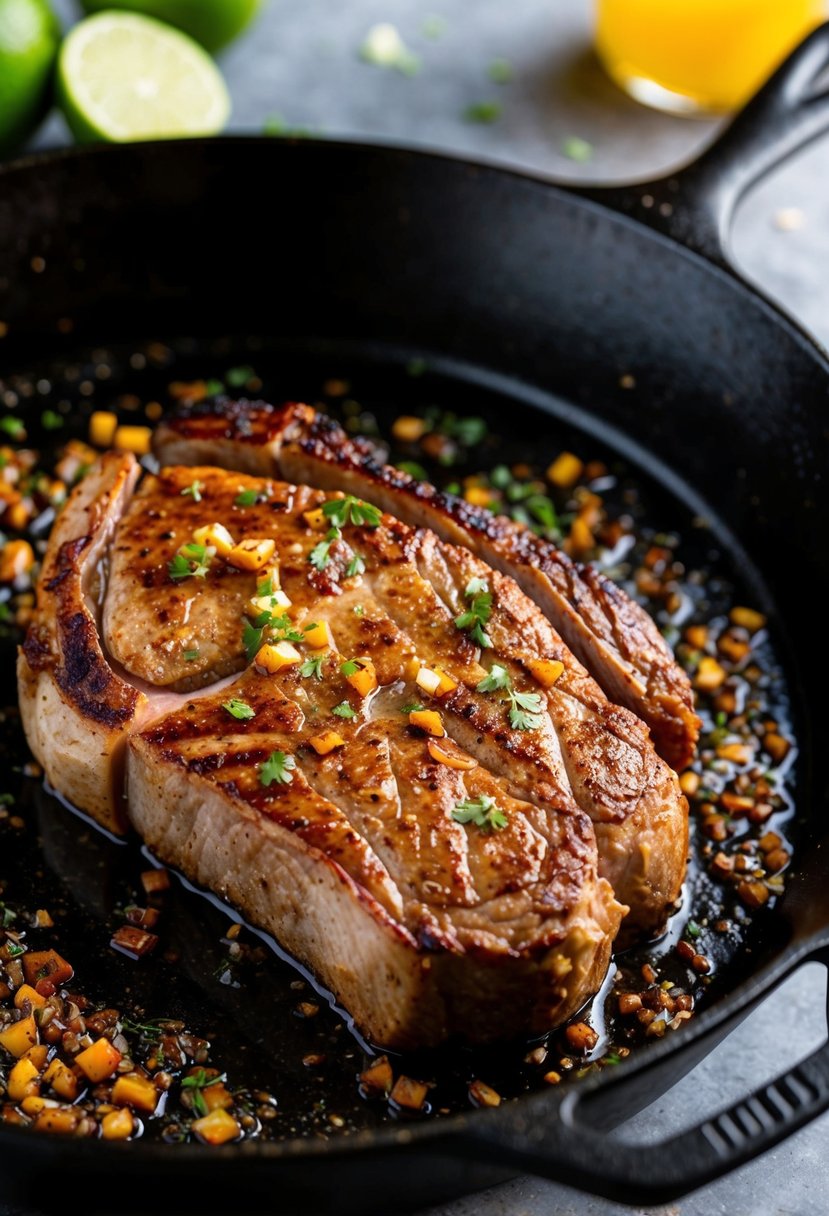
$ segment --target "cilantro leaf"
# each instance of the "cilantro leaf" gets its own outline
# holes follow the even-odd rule
[[[348,676],[355,674],[360,669],[360,665],[356,660],[352,659],[344,662],[340,665],[340,670],[343,675]]]
[[[186,650],[183,653],[183,658],[188,662],[196,660],[200,657],[200,650],[197,648],[194,649]]]
[[[236,698],[232,698],[222,704],[222,708],[226,710],[233,717],[238,720],[248,720],[255,717],[255,712],[251,706],[244,700]]]
[[[477,798],[460,801],[456,804],[451,813],[453,819],[462,824],[472,823],[484,831],[501,830],[507,826],[508,820],[504,811],[498,807],[494,799],[484,794]]]
[[[468,632],[471,639],[482,648],[491,648],[492,642],[485,630],[491,614],[492,606],[492,595],[485,580],[473,577],[465,588],[464,596],[472,602],[467,610],[456,617],[454,623],[459,630]]]
[[[352,577],[364,573],[366,568],[364,560],[361,555],[355,553],[351,560],[346,568],[346,577]]]
[[[270,621],[270,613],[263,613],[258,615],[253,622],[245,618],[242,640],[248,664],[252,662],[262,644],[266,626]]]
[[[322,668],[326,657],[323,653],[319,655],[309,656],[299,667],[299,675],[306,678],[313,678],[319,681],[323,680],[323,675]]]
[[[541,694],[537,693],[522,693],[509,689],[508,696],[510,701],[509,720],[512,728],[518,730],[534,730],[539,729],[544,725],[543,702]]]
[[[415,712],[423,712],[424,706],[418,703],[408,703],[400,708],[400,714],[407,714]]]
[[[343,701],[331,709],[331,713],[336,716],[349,720],[357,717],[357,713],[350,705],[347,701]]]
[[[378,527],[381,521],[381,512],[378,508],[359,499],[352,495],[347,495],[343,498],[329,500],[322,505],[323,514],[329,519],[333,526],[339,529],[343,528],[349,521],[355,526],[366,526],[372,528]]]
[[[321,541],[311,550],[308,560],[311,565],[316,569],[321,572],[327,567],[331,559],[330,550],[333,543],[341,538],[341,533],[338,527],[333,527],[326,535],[325,539]]]
[[[296,767],[296,761],[294,755],[287,755],[281,751],[273,751],[265,762],[260,766],[259,777],[261,785],[268,787],[275,782],[281,784],[290,784],[293,779],[293,771]]]
[[[510,677],[506,669],[500,664],[494,663],[490,669],[489,674],[477,684],[476,690],[482,692],[488,692],[509,689],[511,685]]]
[[[248,488],[250,489],[241,490],[234,499],[234,505],[242,507],[249,507],[261,502],[266,501],[269,496],[269,492],[267,488],[263,490],[259,490],[255,488]]]

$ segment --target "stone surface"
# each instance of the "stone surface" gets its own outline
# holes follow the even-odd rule
[[[651,177],[694,156],[717,131],[720,122],[680,120],[651,112],[630,101],[605,78],[590,49],[590,0],[427,0],[266,0],[266,11],[255,28],[220,59],[233,96],[232,132],[260,132],[269,118],[327,136],[380,139],[435,148],[496,161],[559,180],[620,181]],[[794,157],[749,196],[736,218],[732,251],[743,272],[791,311],[825,344],[829,337],[829,138]],[[820,969],[811,966],[792,978],[684,1082],[622,1129],[621,1134],[653,1142],[744,1094],[813,1049],[825,1036],[824,979]],[[828,1115],[752,1164],[669,1207],[651,1210],[665,1216],[822,1216],[826,1211]],[[633,1210],[533,1178],[520,1178],[497,1189],[432,1211],[428,1216],[619,1216]],[[358,52],[368,30],[377,22],[393,22],[421,65],[412,76],[362,63]],[[499,120],[488,125],[464,118],[469,107],[494,100],[502,107]],[[53,116],[37,136],[36,146],[50,146],[67,140],[61,120]],[[588,162],[574,163],[562,150],[571,135],[588,141],[594,150]],[[511,62],[513,81],[498,85],[489,78],[490,64],[502,58]],[[446,22],[440,38],[427,38],[423,28],[433,14]],[[70,0],[56,4],[67,22],[77,15]],[[0,1216],[23,1216],[2,1204]],[[785,228],[787,211],[800,226]]]

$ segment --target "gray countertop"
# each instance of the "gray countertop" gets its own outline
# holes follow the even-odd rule
[[[714,135],[718,122],[677,119],[651,112],[628,100],[605,78],[590,50],[591,0],[389,0],[266,0],[266,11],[249,34],[225,52],[221,60],[233,97],[232,131],[260,132],[269,116],[322,135],[378,138],[480,156],[561,180],[619,181],[650,177],[690,158]],[[791,160],[751,194],[736,217],[732,251],[741,268],[829,346],[829,141],[827,137]],[[687,1079],[622,1129],[621,1135],[654,1142],[745,1093],[809,1052],[825,1037],[825,976],[813,964],[789,980]],[[827,1213],[829,1116],[825,1116],[755,1163],[659,1212],[664,1216],[802,1216]],[[533,1178],[522,1178],[434,1211],[429,1216],[543,1216],[616,1216],[633,1210]],[[368,30],[376,22],[392,22],[422,63],[412,76],[362,63],[358,51]],[[501,118],[489,125],[464,119],[468,106],[491,100],[501,103]],[[588,141],[594,150],[589,160],[580,164],[563,155],[564,142],[573,135]],[[35,143],[45,147],[67,140],[62,122],[55,116],[43,127]],[[514,76],[509,84],[494,84],[487,71],[496,58],[510,61]],[[423,24],[434,15],[445,21],[440,38],[427,38]],[[56,4],[66,19],[76,16],[71,0]],[[796,209],[797,228],[787,228],[781,213]],[[0,1216],[20,1216],[1,1206]]]

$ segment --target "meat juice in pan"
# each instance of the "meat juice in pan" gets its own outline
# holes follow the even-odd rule
[[[473,502],[488,494],[504,508],[550,524],[552,508],[566,537],[592,512],[602,562],[646,602],[697,682],[703,729],[699,758],[681,779],[692,804],[691,864],[679,907],[660,941],[618,954],[600,995],[569,1027],[543,1040],[475,1051],[454,1044],[428,1053],[377,1058],[319,992],[246,926],[237,932],[233,915],[174,880],[166,893],[147,897],[140,876],[152,867],[136,844],[116,844],[55,802],[34,778],[25,778],[2,822],[6,856],[16,861],[1,874],[7,917],[32,949],[56,946],[76,967],[72,987],[97,1006],[114,1005],[124,1017],[123,1043],[138,1064],[152,1063],[161,1043],[172,1080],[161,1116],[141,1120],[142,1133],[178,1140],[193,1135],[194,1112],[179,1081],[199,1066],[226,1076],[245,1135],[290,1136],[309,1129],[331,1134],[397,1117],[431,1117],[474,1104],[489,1104],[609,1066],[652,1037],[681,1032],[684,1020],[739,978],[740,956],[757,957],[777,929],[772,909],[782,885],[782,874],[763,869],[765,857],[778,864],[788,848],[782,826],[791,814],[793,747],[776,761],[762,746],[766,735],[792,740],[785,685],[765,630],[732,623],[728,613],[752,604],[710,532],[652,484],[636,477],[593,439],[545,419],[546,437],[524,444],[498,436],[499,401],[429,375],[337,366],[336,382],[310,365],[281,363],[271,379],[224,360],[216,363],[155,347],[108,357],[110,378],[97,386],[80,365],[69,379],[46,368],[51,394],[23,411],[31,446],[63,447],[70,433],[86,438],[91,410],[115,406],[125,424],[146,422],[139,411],[170,399],[170,383],[203,379],[206,366],[236,395],[321,400],[354,429],[393,439],[393,459],[424,467],[432,480],[458,487]],[[109,946],[114,934],[145,905],[159,904],[157,949],[137,962]],[[546,467],[575,452],[582,472],[568,488],[543,480]],[[12,706],[4,723],[11,755],[23,754]],[[401,420],[426,416],[431,423],[417,439]],[[38,909],[47,911],[55,927],[32,927]],[[24,380],[4,389],[23,397]],[[35,522],[34,534],[48,528],[48,517]],[[755,627],[757,617],[735,615]],[[538,415],[526,419],[537,433]]]

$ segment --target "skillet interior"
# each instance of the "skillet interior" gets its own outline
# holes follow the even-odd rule
[[[264,334],[265,360],[289,395],[305,395],[308,371],[336,361],[336,372],[393,384],[386,365],[423,354],[448,377],[434,390],[451,409],[479,413],[509,400],[510,430],[535,445],[548,425],[536,411],[550,412],[630,455],[693,511],[717,515],[715,530],[755,600],[768,607],[776,600],[783,625],[797,620],[797,630],[781,639],[799,706],[813,705],[827,661],[809,645],[826,585],[826,559],[811,542],[827,512],[815,491],[828,442],[818,414],[826,396],[825,367],[800,335],[737,284],[641,229],[561,192],[508,175],[390,151],[249,142],[140,149],[62,157],[32,173],[6,173],[0,277],[10,285],[0,307],[10,326],[3,371],[47,369],[50,353],[137,336]],[[805,754],[800,799],[807,839],[822,832],[820,795],[808,766],[808,713],[797,724]],[[278,160],[290,190],[266,201],[244,188],[265,149]],[[70,848],[72,868],[81,863],[70,829],[49,817],[53,849]],[[189,207],[197,197],[210,241],[195,240]],[[746,971],[734,968],[722,993],[739,995]],[[784,949],[790,933],[766,936],[770,958]],[[231,341],[221,356],[224,367],[248,346]],[[75,324],[70,337],[56,335],[57,321],[69,316]],[[796,933],[809,931],[800,903],[794,903]],[[636,392],[619,386],[623,373],[636,377]],[[812,927],[820,927],[825,909],[812,905]],[[193,370],[204,374],[205,355],[195,352]],[[634,445],[604,428],[622,426]],[[438,248],[430,236],[438,223],[444,239]],[[666,511],[684,513],[656,491]],[[398,376],[393,397],[407,390]],[[345,184],[333,198],[331,183]],[[752,559],[732,538],[737,533]]]

